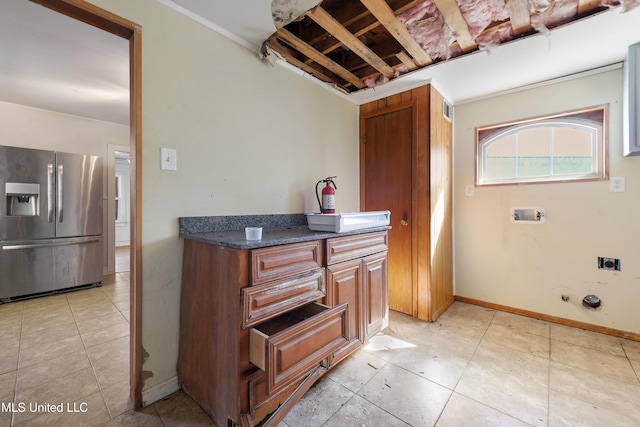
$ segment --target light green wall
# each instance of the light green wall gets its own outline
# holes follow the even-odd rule
[[[316,209],[314,188],[316,181],[330,175],[337,175],[338,192],[336,202],[341,211],[357,211],[359,190],[357,107],[308,80],[281,67],[272,67],[261,62],[254,53],[153,0],[91,0],[95,4],[142,26],[142,277],[142,340],[144,349],[149,355],[142,368],[153,375],[144,382],[144,391],[176,376],[178,349],[182,243],[178,236],[178,217],[185,216],[278,213],[299,213]],[[160,147],[177,149],[177,171],[160,171]]]
[[[457,106],[455,110],[454,160],[455,164],[455,287],[457,295],[640,334],[640,310],[636,309],[640,296],[640,264],[638,260],[639,212],[640,158],[622,158],[622,68],[600,74]],[[609,181],[476,187],[474,197],[465,196],[465,185],[474,184],[474,127],[526,118],[601,104],[610,104],[609,151],[610,176],[626,177],[626,193],[609,193]],[[513,224],[510,220],[510,207],[541,206],[546,209],[546,223],[542,225]],[[614,272],[597,269],[597,256],[621,258],[622,271]],[[602,299],[602,309],[597,312],[581,307],[582,297],[593,293]],[[570,302],[563,302],[560,294],[569,294]]]

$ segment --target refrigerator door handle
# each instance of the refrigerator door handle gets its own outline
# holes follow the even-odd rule
[[[57,214],[58,222],[63,222],[63,165],[58,165],[57,172],[58,170],[57,177]]]
[[[54,164],[48,164],[47,167],[47,222],[49,223],[53,222],[54,210],[53,201],[54,203],[54,189],[55,185],[54,178]]]
[[[100,242],[100,239],[94,238],[96,239],[90,239],[76,240],[61,242],[37,243],[16,244],[12,245],[9,244],[0,246],[2,250],[12,250],[33,249],[51,247],[65,246],[74,245],[95,243]]]

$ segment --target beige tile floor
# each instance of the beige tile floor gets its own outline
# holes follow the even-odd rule
[[[425,323],[392,311],[389,327],[320,380],[286,416],[280,427],[358,426],[640,426],[640,343],[526,318],[457,302],[435,323]],[[177,392],[140,411],[133,411],[128,396],[129,282],[127,273],[118,273],[106,279],[102,287],[9,304],[0,307],[0,403],[14,402],[16,411],[0,410],[0,426],[98,425],[115,426],[210,426],[214,423],[185,393]],[[19,411],[19,402],[64,403],[64,413]]]
[[[367,345],[321,379],[286,416],[280,427],[349,426],[590,426],[640,426],[640,343],[456,302],[436,323],[425,323],[392,311],[389,328],[376,336]]]

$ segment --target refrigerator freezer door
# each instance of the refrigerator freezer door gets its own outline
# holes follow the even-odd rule
[[[55,258],[54,267],[54,288],[59,289],[72,287],[101,282],[103,278],[103,268],[102,264],[103,256],[103,241],[102,236],[89,236],[80,238],[66,239],[55,239],[60,243],[54,247],[53,252]]]
[[[102,236],[97,236],[63,239],[49,239],[25,241],[10,241],[0,242],[0,294],[0,302],[8,301],[13,298],[101,282],[102,278]]]
[[[56,196],[56,237],[70,237],[92,235],[102,235],[103,219],[103,158],[96,156],[72,154],[58,152],[57,156],[56,179],[57,183]]]
[[[51,151],[29,149],[14,147],[0,146],[0,240],[25,240],[55,237],[55,224],[53,216],[55,201],[53,197],[55,181],[54,169],[55,161],[55,153]]]

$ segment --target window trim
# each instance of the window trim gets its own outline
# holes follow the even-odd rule
[[[608,128],[609,124],[609,104],[605,104],[548,115],[544,115],[526,119],[479,127],[475,127],[475,186],[513,185],[574,182],[609,180],[609,160],[608,156],[609,134]],[[593,165],[595,170],[590,174],[562,175],[549,175],[518,178],[510,178],[486,181],[482,179],[482,167],[485,163],[485,151],[483,147],[488,145],[493,140],[508,133],[513,132],[514,128],[532,128],[561,122],[565,123],[571,121],[577,123],[586,121],[589,113],[602,114],[602,141],[595,141],[592,146],[594,153],[597,157]]]

